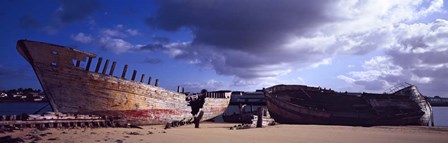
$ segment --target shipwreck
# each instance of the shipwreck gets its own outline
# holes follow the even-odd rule
[[[333,90],[316,87],[311,87],[303,85],[277,85],[264,89],[264,92],[269,112],[276,122],[291,124],[313,124],[336,125],[374,126],[377,125],[428,125],[432,113],[432,109],[430,105],[418,90],[416,86],[410,84],[406,84],[388,92],[382,93],[373,93],[337,92]]]
[[[120,77],[114,76],[116,62],[114,61],[109,65],[111,61],[107,59],[102,67],[103,58],[99,57],[95,68],[91,68],[92,60],[97,56],[91,53],[80,51],[72,48],[41,42],[26,40],[19,40],[16,47],[18,51],[31,65],[48,99],[53,111],[58,112],[74,114],[81,114],[105,116],[109,118],[119,119],[124,123],[136,125],[163,124],[171,122],[190,122],[200,115],[200,121],[208,120],[223,113],[226,109],[230,100],[230,91],[222,92],[209,92],[201,94],[200,98],[192,98],[181,92],[177,92],[168,90],[158,87],[159,81],[157,78],[152,86],[151,84],[151,75],[145,82],[145,74],[142,74],[140,80],[136,79],[137,71],[133,71],[131,79],[126,79],[126,74],[128,65],[124,65],[123,71]]]

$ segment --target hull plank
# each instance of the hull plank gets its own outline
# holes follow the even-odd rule
[[[203,108],[204,111],[203,120],[208,120],[220,115],[225,112],[227,108],[230,101],[230,94],[228,98],[218,98],[214,100],[211,100],[207,98],[205,98],[205,102]]]
[[[186,95],[182,93],[166,90],[162,88],[105,74],[90,71],[78,66],[80,62],[86,62],[86,58],[90,60],[96,57],[96,55],[61,46],[38,42],[23,40],[18,40],[17,49],[22,56],[31,64],[45,92],[54,111],[67,113],[90,114],[115,117],[123,120],[128,123],[139,125],[148,124],[162,124],[174,121],[187,121],[193,119],[192,110],[186,99]],[[207,98],[203,109],[205,113],[203,120],[208,120],[224,112],[231,98]],[[106,73],[107,67],[103,67],[103,73]]]
[[[355,93],[341,92],[337,92],[330,90],[300,85],[277,85],[264,90],[269,111],[271,115],[276,121],[281,123],[304,124],[321,124],[344,125],[358,125],[362,126],[385,125],[428,125],[429,119],[431,112],[431,107],[422,95],[420,94],[415,86],[409,85],[391,94]]]

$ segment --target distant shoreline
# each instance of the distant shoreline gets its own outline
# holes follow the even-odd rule
[[[23,101],[9,100],[5,100],[7,101],[3,100],[1,101],[0,102],[1,103],[15,103],[13,102],[18,103],[47,103],[45,102],[50,103],[47,101]]]

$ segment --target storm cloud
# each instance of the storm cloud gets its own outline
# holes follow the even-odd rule
[[[327,10],[332,1],[289,1],[285,2],[269,1],[234,1],[196,1],[192,2],[186,1],[160,1],[160,8],[155,17],[148,18],[147,23],[152,26],[170,31],[174,31],[184,27],[191,28],[195,36],[193,44],[199,44],[212,45],[246,51],[255,52],[259,52],[263,50],[269,49],[273,46],[283,43],[288,36],[299,34],[303,34],[328,21],[334,19]]]
[[[306,36],[316,28],[330,22],[337,20],[337,17],[331,16],[331,6],[335,1],[285,1],[281,2],[267,1],[196,1],[192,2],[186,1],[159,1],[160,8],[154,17],[151,17],[146,20],[147,24],[153,27],[169,31],[175,31],[181,28],[187,28],[191,30],[195,37],[187,48],[181,48],[182,52],[176,56],[176,58],[187,59],[215,69],[217,73],[227,75],[235,75],[238,77],[252,79],[252,78],[276,76],[286,71],[279,69],[285,66],[293,66],[289,63],[300,60],[306,63],[311,59],[316,60],[305,55],[315,55],[316,51],[311,48],[304,48],[297,50],[292,50],[284,48],[284,44],[291,38],[297,36]]]

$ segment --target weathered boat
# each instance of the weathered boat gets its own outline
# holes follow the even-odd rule
[[[109,60],[106,60],[101,71],[102,61],[102,57],[98,58],[96,68],[91,70],[92,59],[96,57],[95,54],[84,52],[71,48],[47,43],[25,40],[19,40],[17,43],[17,50],[31,65],[35,72],[54,112],[95,115],[106,116],[119,119],[124,122],[136,125],[157,124],[164,124],[168,122],[180,121],[191,121],[193,118],[192,107],[196,108],[200,107],[203,112],[202,120],[208,120],[223,113],[226,109],[230,100],[230,93],[208,93],[203,102],[197,102],[189,104],[184,93],[171,91],[158,87],[158,79],[155,80],[155,84],[151,86],[151,76],[149,76],[148,83],[144,83],[145,75],[142,73],[140,81],[135,81],[136,73],[135,69],[130,80],[126,78],[126,74],[128,65],[125,64],[121,77],[114,76],[116,62],[114,61],[109,69]]]
[[[274,119],[279,123],[296,124],[319,124],[342,125],[374,126],[377,125],[428,125],[432,110],[430,105],[414,85],[407,84],[390,92],[381,94],[370,93],[337,92],[330,89],[323,89],[319,87],[310,87],[302,85],[278,85],[267,88],[264,91],[269,112]]]

